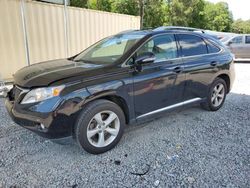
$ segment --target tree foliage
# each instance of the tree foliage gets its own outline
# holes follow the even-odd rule
[[[111,12],[112,6],[111,8],[112,4],[111,0],[89,0],[88,2],[88,6],[91,10],[92,9],[98,10]]]
[[[168,0],[169,14],[169,24],[172,25],[181,26],[198,27],[202,28],[204,24],[204,15],[203,13],[205,4],[204,0]]]
[[[247,21],[237,20],[233,23],[233,17],[231,12],[229,11],[228,4],[224,2],[220,2],[215,4],[209,2],[205,0],[70,0],[71,6],[73,6],[94,9],[99,10],[119,13],[132,15],[139,16],[143,16],[143,27],[145,28],[156,27],[164,25],[184,26],[200,28],[212,30],[223,31],[231,31],[239,33],[250,33],[250,20]]]
[[[233,22],[233,17],[231,12],[229,11],[228,4],[224,2],[220,2],[215,4],[207,2],[206,3],[204,10],[205,23],[204,28],[207,29],[219,31],[229,31],[231,30],[231,26]]]
[[[144,18],[143,25],[145,28],[156,27],[162,26],[167,24],[168,14],[167,15],[168,10],[167,8],[167,4],[165,0],[147,0],[144,9]]]
[[[84,8],[88,8],[88,0],[70,0],[70,5],[76,7]]]
[[[155,27],[161,26],[165,24],[167,15],[167,5],[165,1],[166,0],[143,0],[145,1],[137,0],[113,0],[113,9],[112,7],[113,12],[117,12],[118,13],[134,15],[138,16],[142,14],[140,11],[142,7],[141,7],[142,5],[144,10],[143,13],[143,26],[144,28]]]
[[[236,20],[232,25],[232,32],[239,33],[248,33],[249,35],[250,31],[250,20],[244,21],[240,19]]]
[[[112,7],[112,11],[118,13],[133,15],[134,15],[138,16],[139,14],[139,1],[137,0],[113,0],[112,3],[113,4]]]

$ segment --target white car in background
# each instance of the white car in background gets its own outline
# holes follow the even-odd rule
[[[250,34],[235,34],[233,35],[229,35],[225,37],[222,39],[221,40],[222,43],[227,46],[230,50],[235,56],[235,60],[238,61],[250,61]]]

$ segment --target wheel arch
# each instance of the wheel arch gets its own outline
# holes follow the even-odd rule
[[[85,105],[87,105],[92,102],[96,100],[102,99],[110,101],[118,105],[122,110],[125,116],[126,124],[129,124],[130,120],[129,112],[129,108],[127,103],[125,99],[122,97],[112,92],[108,92],[108,93],[105,94],[107,95],[103,95],[103,94],[98,96],[92,97],[91,97],[86,101],[82,107],[83,109]]]
[[[106,95],[108,96],[104,96],[97,99],[103,99],[108,100],[115,103],[116,104],[123,110],[125,116],[126,124],[130,123],[129,122],[129,109],[126,101],[122,97],[115,95]]]
[[[230,77],[226,74],[221,74],[217,76],[217,78],[221,78],[222,79],[226,82],[227,88],[227,93],[229,93],[230,89],[230,83],[231,85],[230,81]]]

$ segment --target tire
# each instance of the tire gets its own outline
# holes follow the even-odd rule
[[[222,79],[217,77],[211,85],[209,89],[208,96],[206,97],[206,101],[203,103],[201,103],[201,106],[205,109],[209,111],[216,111],[220,109],[224,103],[226,96],[228,87],[227,89],[227,87],[226,82]],[[218,103],[217,103],[215,99],[217,95],[217,99]],[[222,89],[219,92],[219,90],[221,87]]]
[[[79,146],[89,153],[94,154],[98,154],[103,153],[115,147],[120,140],[123,134],[125,126],[125,117],[123,112],[121,108],[116,104],[110,101],[101,99],[92,102],[86,105],[82,112],[80,113],[75,125],[75,138]]]

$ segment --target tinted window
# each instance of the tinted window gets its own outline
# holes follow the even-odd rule
[[[246,43],[250,44],[250,36],[246,36],[245,39],[245,43]]]
[[[242,41],[242,36],[238,36],[236,37],[235,37],[230,41],[234,44],[238,44],[242,43],[243,39]]]
[[[201,38],[197,36],[192,35],[180,34],[179,36],[178,34],[179,41],[182,51],[182,55],[185,56],[192,56],[196,55],[207,54],[207,48],[205,43],[202,38]]]
[[[216,46],[210,43],[207,43],[208,53],[215,53],[220,51],[220,49]]]
[[[137,55],[140,55],[146,52],[152,52],[155,54],[156,58],[155,62],[163,61],[168,59],[172,59],[177,57],[177,48],[174,35],[161,35],[163,36],[158,36],[145,43],[137,52]]]

